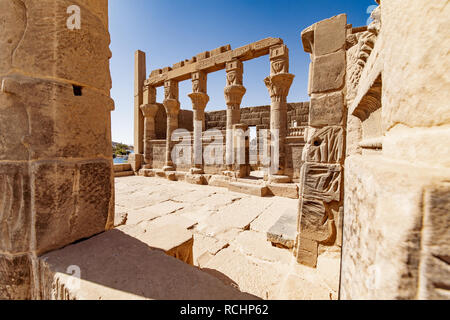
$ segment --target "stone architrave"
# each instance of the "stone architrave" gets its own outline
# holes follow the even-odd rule
[[[283,176],[283,180],[285,180],[283,174],[284,174],[286,158],[285,149],[285,139],[287,135],[288,126],[287,119],[287,97],[295,75],[289,73],[289,53],[288,48],[284,45],[279,45],[270,48],[271,74],[264,81],[271,97],[270,120],[270,130],[273,137],[270,138],[278,140],[278,150],[271,150],[275,155],[278,154],[278,159],[274,159],[273,155],[271,161],[275,163],[275,168],[272,163],[270,167],[274,167],[271,171],[271,176]]]
[[[173,80],[169,80],[164,83],[164,94],[165,98],[163,103],[167,116],[166,153],[164,171],[174,171],[175,169],[171,153],[173,146],[172,135],[175,130],[178,129],[178,117],[180,109],[179,94],[178,82]]]
[[[205,129],[205,115],[204,111],[209,100],[209,96],[207,94],[207,74],[200,71],[192,74],[192,86],[193,92],[189,96],[192,102],[193,112],[193,126],[194,130],[193,145],[193,163],[189,173],[193,174],[200,174],[204,173],[203,168],[202,136],[202,133]]]
[[[243,84],[243,65],[241,61],[237,60],[233,60],[226,63],[226,78],[227,85],[224,90],[225,99],[227,106],[226,138],[226,162],[228,170],[232,170],[234,161],[233,148],[233,125],[240,123],[240,106],[243,97],[246,92],[246,90]]]

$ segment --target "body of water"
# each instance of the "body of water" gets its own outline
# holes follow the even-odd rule
[[[113,161],[114,164],[117,164],[128,163],[128,159],[122,158],[114,158]]]

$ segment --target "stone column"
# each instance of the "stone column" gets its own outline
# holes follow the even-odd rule
[[[148,86],[144,88],[144,104],[140,108],[144,118],[144,168],[149,170],[152,166],[152,153],[151,140],[156,139],[155,130],[155,116],[158,110],[158,106],[156,103],[156,88]]]
[[[193,149],[193,164],[190,170],[190,174],[200,174],[204,173],[203,168],[202,138],[202,133],[205,129],[205,116],[204,111],[209,100],[209,96],[207,94],[207,74],[203,72],[196,72],[192,74],[192,80],[193,92],[189,96],[192,101],[193,111],[193,126],[194,130]]]
[[[172,137],[172,133],[178,128],[178,117],[180,109],[179,94],[178,82],[173,80],[169,80],[164,82],[164,90],[165,98],[163,102],[166,111],[167,117],[167,124],[166,147],[166,158],[165,165],[163,169],[165,171],[175,171],[175,165],[171,156],[171,152],[173,147]]]
[[[134,153],[129,156],[129,161],[134,171],[138,171],[144,161],[144,155],[143,157],[144,149],[144,117],[140,109],[141,105],[144,103],[143,98],[144,83],[146,76],[146,54],[138,49],[135,53],[135,67],[134,90]]]
[[[272,147],[271,154],[271,168],[269,176],[269,182],[290,182],[291,178],[283,175],[284,173],[286,159],[285,152],[285,141],[287,134],[288,127],[287,118],[287,97],[294,78],[295,76],[289,73],[289,52],[286,45],[279,45],[270,48],[271,75],[264,80],[267,89],[268,88],[271,99],[270,118],[270,126]]]
[[[248,132],[248,125],[240,123],[233,125],[233,145],[235,157],[236,162],[234,166],[235,176],[241,178],[248,177],[250,174],[250,142],[249,137],[246,133]]]
[[[226,105],[227,103],[227,112],[226,135],[226,163],[229,171],[233,170],[234,157],[233,152],[233,125],[240,123],[240,105],[243,97],[246,92],[245,88],[243,85],[243,65],[241,61],[238,60],[234,60],[226,63],[227,85],[224,90]]]
[[[36,0],[20,1],[0,0],[1,24],[2,35],[0,41],[0,287],[0,299],[41,299],[39,256],[102,232],[112,227],[114,216],[114,182],[112,164],[110,114],[115,104],[110,97],[111,80],[109,69],[109,58],[108,1],[84,1],[81,7],[81,29],[69,29],[65,21],[71,16],[65,12],[74,2],[62,0]]]

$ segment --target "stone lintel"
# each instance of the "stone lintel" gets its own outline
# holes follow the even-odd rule
[[[225,69],[227,62],[237,58],[241,61],[245,61],[269,54],[270,47],[276,45],[283,44],[283,40],[278,38],[267,38],[233,50],[228,50],[220,53],[212,51],[207,54],[204,53],[200,54],[202,59],[200,61],[198,55],[192,63],[177,66],[175,69],[170,68],[160,69],[152,71],[150,77],[145,81],[145,85],[150,85],[154,87],[158,87],[164,85],[164,81],[171,80],[182,81],[190,79],[193,72],[202,71],[206,73],[209,73]],[[217,54],[214,55],[210,54],[213,52]]]

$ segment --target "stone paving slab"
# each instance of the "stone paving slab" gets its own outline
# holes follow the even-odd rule
[[[215,277],[228,287],[233,287],[263,299],[314,299],[336,299],[339,281],[335,276],[339,267],[339,258],[332,252],[320,255],[317,269],[299,265],[289,250],[275,247],[267,240],[267,232],[284,213],[295,215],[298,209],[298,200],[278,197],[259,197],[241,193],[231,192],[225,188],[190,184],[180,181],[174,182],[163,179],[154,179],[136,176],[116,179],[116,209],[127,213],[126,226],[142,228],[148,231],[152,228],[162,228],[168,224],[178,224],[193,233],[193,264],[200,268],[203,272]],[[171,236],[168,231],[160,237]],[[149,205],[141,207],[146,201]],[[141,198],[147,198],[153,200],[149,201]]]

